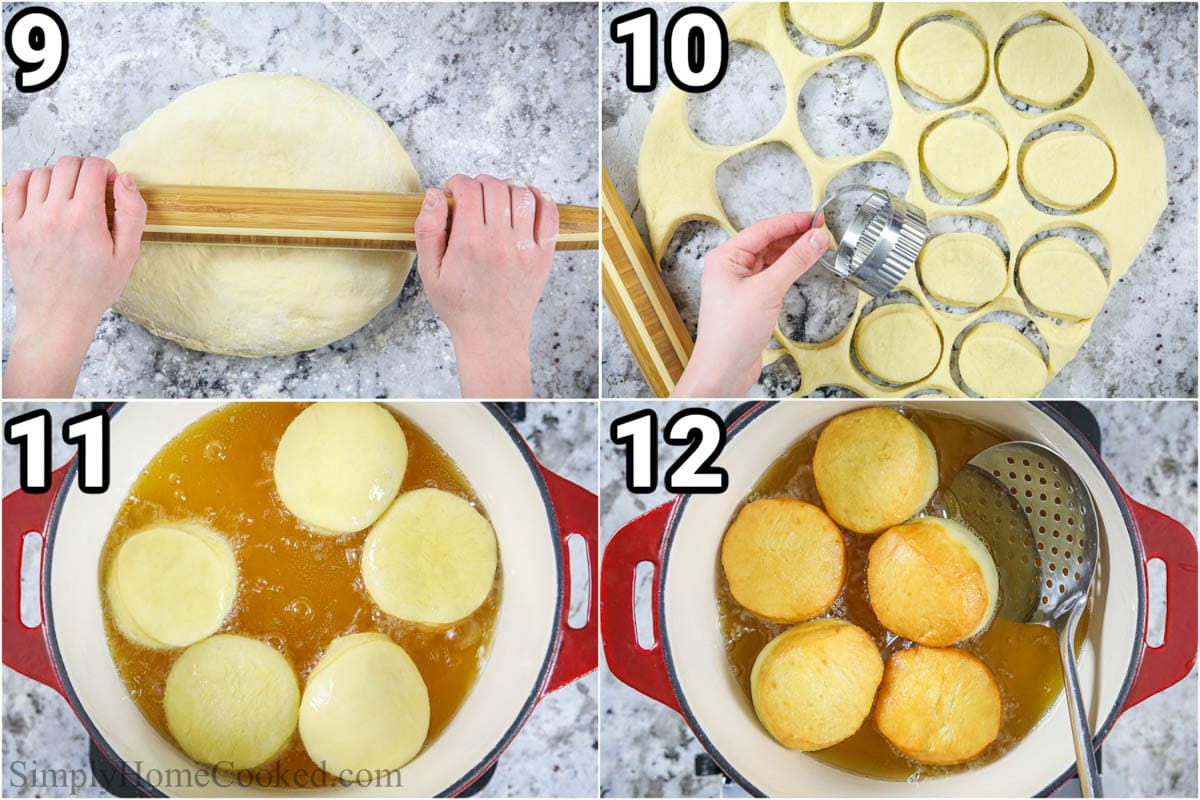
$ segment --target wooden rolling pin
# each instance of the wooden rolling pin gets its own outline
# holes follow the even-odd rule
[[[661,272],[651,257],[609,177],[604,170],[602,198],[602,283],[604,297],[652,390],[660,397],[670,395],[692,353],[693,342],[663,281]]]
[[[143,241],[155,242],[410,251],[415,249],[413,226],[423,200],[423,195],[312,190],[170,185],[145,185],[138,187],[149,208]],[[596,249],[599,245],[598,209],[559,204],[560,228],[556,250]],[[110,222],[113,206],[110,187],[108,210]]]

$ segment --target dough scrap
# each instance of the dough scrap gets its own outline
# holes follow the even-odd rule
[[[283,655],[263,642],[243,636],[224,634],[209,638],[188,648],[173,665],[168,675],[163,702],[169,730],[181,748],[194,759],[202,763],[237,770],[254,768],[277,756],[289,741],[296,727],[300,694],[295,672]]]
[[[944,198],[965,199],[981,195],[995,188],[1004,176],[1008,165],[1008,151],[1004,138],[990,125],[973,116],[948,117],[935,124],[921,144],[921,157],[926,176]]]
[[[1071,321],[1078,321],[1094,317],[1101,309],[1107,297],[1108,285],[1098,263],[1084,248],[1070,239],[1055,236],[1039,240],[1029,247],[1022,256],[1017,270],[1022,289],[1031,303],[1046,314]]]
[[[377,404],[353,402],[320,402],[308,407],[289,424],[280,441],[274,462],[274,479],[281,501],[297,517],[316,532],[331,535],[353,533],[371,526],[387,509],[399,492],[407,466],[408,450],[403,428],[391,413]]]
[[[1041,352],[1033,343],[1010,325],[996,322],[984,322],[971,329],[963,339],[958,358],[959,371],[963,381],[971,390],[984,397],[1009,398],[1036,398],[1044,388],[1048,378],[1048,371]]]
[[[984,235],[966,232],[957,232],[934,236],[927,241],[919,256],[917,264],[923,286],[938,301],[955,307],[978,307],[993,300],[1004,290],[1007,273],[1007,260],[1004,253],[996,243]]]
[[[379,633],[360,633],[338,638],[327,648],[306,682],[299,713],[300,736],[310,757],[332,774],[362,770],[389,771],[403,767],[419,753],[427,736],[430,719],[430,704],[426,685],[416,665],[406,651],[388,637]]]
[[[1090,60],[1086,45],[1074,30],[1056,21],[1048,20],[1024,28],[1012,34],[1000,48],[997,59],[997,76],[1005,91],[1013,97],[1038,108],[1051,109],[1058,107],[1070,100],[1086,79]]]
[[[811,38],[828,44],[843,46],[855,41],[867,33],[870,28],[875,3],[865,2],[848,2],[839,4],[834,14],[829,3],[806,3],[792,2],[788,4],[789,17],[799,30]]]
[[[406,152],[378,113],[355,99],[313,79],[273,73],[248,73],[214,81],[181,95],[124,136],[110,158],[119,170],[132,172],[140,183],[177,184],[389,192],[420,192],[421,183]],[[115,310],[161,336],[196,350],[253,357],[280,355],[322,347],[359,329],[399,295],[415,257],[410,254],[343,250],[146,243]]]
[[[975,93],[983,83],[987,70],[987,56],[984,46],[975,33],[963,24],[947,20],[933,20],[916,28],[901,43],[897,57],[898,75],[912,88],[921,94],[940,103],[954,104],[962,102]]]
[[[855,351],[861,363],[874,376],[887,383],[898,385],[911,384],[929,375],[936,367],[941,355],[942,345],[938,328],[927,312],[915,303],[894,303],[875,310],[862,319],[855,333]]]
[[[1046,134],[1027,145],[1022,152],[1020,167],[1025,189],[1040,203],[1061,210],[1073,210],[1085,208],[1095,201],[1111,184],[1114,176],[1115,165],[1112,153],[1102,140],[1084,131],[1064,130]]]
[[[498,560],[496,537],[490,522],[466,500],[443,490],[424,488],[402,494],[378,521],[366,538],[362,555],[362,573],[367,590],[373,601],[385,612],[400,619],[435,626],[451,624],[470,615],[486,600],[494,584]]]
[[[157,649],[189,646],[215,633],[230,613],[237,594],[238,572],[236,557],[227,539],[218,532],[200,523],[183,521],[153,525],[132,535],[121,544],[110,564],[106,590],[114,622],[123,635],[141,645]]]

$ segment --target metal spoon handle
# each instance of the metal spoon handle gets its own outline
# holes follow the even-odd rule
[[[1056,626],[1067,702],[1071,724],[1082,797],[1102,797],[1102,789],[1090,727],[1079,682],[1073,645],[1077,627],[1085,604],[1080,602],[1069,615],[1064,615]]]

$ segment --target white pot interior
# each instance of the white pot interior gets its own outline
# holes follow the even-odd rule
[[[714,583],[721,539],[739,503],[770,464],[796,440],[833,417],[864,405],[879,405],[854,399],[775,404],[732,437],[716,463],[728,471],[731,486],[723,495],[693,495],[680,513],[663,578],[664,636],[684,699],[710,748],[757,790],[771,796],[1029,796],[1048,786],[1075,762],[1065,701],[1061,697],[1034,730],[1004,756],[985,766],[952,775],[910,783],[883,781],[844,772],[777,743],[758,722],[751,704],[736,683],[726,660]],[[1138,610],[1137,556],[1120,506],[1101,473],[1070,434],[1034,406],[1023,402],[952,401],[920,401],[921,408],[972,418],[1014,437],[1041,442],[1057,450],[1081,475],[1093,496],[1102,530],[1100,554],[1089,633],[1078,664],[1082,687],[1094,731],[1109,717],[1119,699],[1137,646]]]
[[[430,796],[445,790],[490,756],[522,719],[541,686],[542,670],[557,633],[558,551],[541,491],[521,450],[487,408],[471,403],[391,403],[434,439],[461,469],[489,512],[498,537],[504,586],[490,653],[473,688],[453,720],[430,747],[401,770],[402,786],[350,786],[320,791],[347,796]],[[196,765],[148,725],[121,682],[105,641],[98,570],[101,548],[116,513],[139,473],[162,446],[197,418],[219,407],[219,403],[152,402],[129,403],[111,419],[112,487],[102,495],[86,495],[70,487],[53,538],[49,604],[53,614],[54,632],[69,681],[84,714],[124,762],[141,764],[141,775],[151,770],[196,770]],[[172,787],[166,792],[186,796],[205,796],[222,792],[218,787]],[[234,786],[223,791],[235,795],[288,793],[285,789]]]

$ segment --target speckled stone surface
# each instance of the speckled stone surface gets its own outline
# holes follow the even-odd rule
[[[597,731],[598,676],[595,672],[541,700],[524,728],[501,757],[496,772],[480,796],[534,796],[585,797],[597,795],[598,736]],[[3,794],[7,796],[71,796],[69,780],[90,781],[87,735],[65,701],[55,692],[5,667],[3,671]],[[593,488],[598,484],[595,439],[597,410],[594,402],[525,404],[525,418],[514,423],[544,465],[583,486]],[[17,448],[3,446],[3,488],[5,495],[17,487]],[[50,406],[56,431],[63,420],[89,409],[86,403],[63,403]],[[43,770],[65,770],[57,788],[31,785],[29,775],[43,775]],[[6,402],[2,413],[5,421],[32,408],[26,403]],[[53,450],[53,463],[60,466],[72,454],[60,441]],[[82,796],[109,795],[89,782],[73,794]]]
[[[1196,7],[1192,4],[1068,3],[1069,7],[1112,53],[1144,99],[1166,147],[1169,204],[1138,260],[1113,290],[1081,351],[1043,391],[1046,397],[1194,397],[1197,389],[1197,220]],[[736,144],[762,135],[785,112],[782,83],[766,55],[735,43],[729,70],[721,86],[689,101],[689,121],[702,138]],[[634,94],[624,88],[624,48],[606,39],[602,49],[602,147],[605,167],[644,237],[645,223],[636,188],[636,165],[642,137],[658,92]],[[778,146],[766,157],[732,165],[718,180],[718,192],[735,221],[812,208],[803,165],[790,151]],[[881,138],[883,81],[856,81],[842,69],[827,92],[815,92],[800,121],[817,134],[815,145],[842,148],[856,142],[855,154]],[[662,261],[664,279],[688,327],[695,333],[703,255],[728,237],[713,224],[693,221],[677,231]],[[793,318],[794,330],[820,342],[838,330],[854,308],[854,292],[829,275],[809,273],[784,299],[784,314]],[[651,394],[610,312],[602,312],[602,396],[643,398]],[[794,361],[785,358],[768,368],[750,395],[778,395],[794,392],[800,383]],[[859,173],[893,191],[903,191],[907,183],[892,187],[890,173]],[[605,4],[601,18],[604,28],[624,10],[621,4]],[[681,5],[650,3],[658,12],[661,26]],[[835,129],[821,122],[830,116],[847,122]],[[664,76],[658,91],[669,85]]]
[[[558,202],[595,206],[598,202],[597,84],[597,8],[590,4],[290,4],[105,3],[56,5],[70,32],[70,62],[58,83],[37,95],[22,95],[12,88],[13,63],[3,61],[3,176],[7,178],[21,168],[51,164],[63,154],[108,154],[122,135],[184,91],[227,75],[250,71],[278,71],[319,79],[362,100],[380,113],[409,153],[425,185],[439,185],[454,173],[486,173],[525,181],[549,191]],[[257,359],[207,355],[180,348],[111,313],[101,323],[76,391],[80,397],[438,397],[459,395],[450,336],[432,310],[414,269],[399,298],[359,331],[325,348],[285,357]],[[559,254],[534,322],[532,353],[535,391],[539,397],[595,397],[597,388],[597,254],[593,251]],[[3,327],[6,342],[13,332],[12,283],[5,269]]]
[[[1098,401],[1086,403],[1101,424],[1104,459],[1123,488],[1132,497],[1186,524],[1194,534],[1197,521],[1197,408],[1193,401]],[[606,796],[720,796],[723,777],[695,775],[695,760],[704,752],[679,715],[622,684],[604,668],[601,683],[601,793]],[[1129,710],[1117,721],[1102,751],[1104,787],[1108,796],[1197,796],[1197,674],[1195,668],[1185,680]],[[620,526],[671,498],[663,488],[649,495],[632,495],[624,489],[624,453],[605,439],[601,443],[601,546]],[[652,407],[663,421],[685,405],[666,401],[636,402],[609,401],[601,409],[601,431],[606,431],[614,418],[641,408]],[[665,467],[679,448],[660,444],[660,467]],[[1152,630],[1163,618],[1163,604],[1151,599]],[[704,403],[723,416],[737,406],[732,402]],[[648,580],[639,591],[648,597]]]

